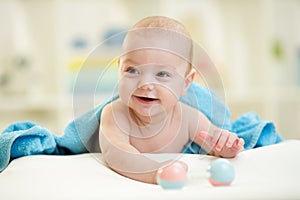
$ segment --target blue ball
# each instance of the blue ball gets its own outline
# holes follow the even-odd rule
[[[234,179],[235,177],[235,171],[233,166],[228,160],[221,158],[220,158],[211,162],[211,163],[208,170],[210,174],[210,176],[209,181],[210,181],[212,185],[217,186],[230,185]]]
[[[185,182],[184,181],[180,182],[174,182],[163,180],[158,178],[157,181],[158,184],[164,189],[181,189],[185,186]]]

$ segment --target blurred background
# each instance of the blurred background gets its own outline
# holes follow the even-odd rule
[[[300,138],[300,27],[299,23],[300,15],[300,0],[188,0],[182,1],[168,0],[17,0],[0,0],[0,132],[9,124],[21,120],[29,120],[39,123],[58,134],[62,134],[65,126],[71,120],[94,105],[102,102],[111,92],[117,77],[117,67],[114,57],[120,49],[122,34],[141,18],[152,15],[165,15],[176,19],[182,22],[190,32],[194,40],[203,47],[214,62],[222,80],[225,95],[224,99],[231,111],[233,121],[244,112],[255,111],[262,119],[273,121],[284,138]],[[121,33],[118,38],[106,40],[117,33]],[[99,72],[106,72],[99,82]],[[101,51],[93,51],[100,43]]]

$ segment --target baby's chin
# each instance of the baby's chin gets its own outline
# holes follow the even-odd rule
[[[163,109],[161,105],[155,104],[157,105],[153,105],[149,108],[142,108],[135,111],[140,115],[144,117],[148,117],[152,118],[160,116],[163,117],[161,116],[166,116],[166,112],[165,109]]]
[[[159,104],[153,104],[155,105],[147,106],[143,106],[139,107],[131,106],[132,111],[139,116],[145,118],[150,118],[152,120],[160,118],[162,120],[167,116],[167,112],[165,108]]]

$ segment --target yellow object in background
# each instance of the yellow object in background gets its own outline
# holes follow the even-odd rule
[[[112,60],[109,58],[87,58],[83,56],[81,57],[75,57],[71,59],[68,65],[68,69],[73,72],[76,71],[80,70],[81,67],[102,68],[112,67],[117,68],[118,65],[117,60],[117,59]]]

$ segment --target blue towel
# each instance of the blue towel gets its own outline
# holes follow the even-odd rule
[[[26,121],[13,123],[7,128],[3,132],[0,136],[0,172],[6,168],[10,161],[16,158],[29,155],[43,154],[54,155],[67,155],[91,152],[100,152],[98,140],[98,135],[101,112],[104,106],[118,98],[118,96],[115,96],[98,106],[85,113],[72,121],[67,125],[62,136],[58,136],[47,129],[35,123]],[[245,140],[245,149],[249,149],[253,148],[277,143],[283,140],[281,136],[276,131],[273,123],[261,120],[255,113],[247,113],[243,115],[234,122],[230,122],[230,114],[229,110],[223,102],[209,89],[195,83],[192,83],[185,97],[181,97],[180,101],[189,105],[201,111],[216,125],[220,127],[231,131],[237,133],[237,135]],[[203,153],[201,147],[191,141],[188,143],[183,151],[185,153]]]

